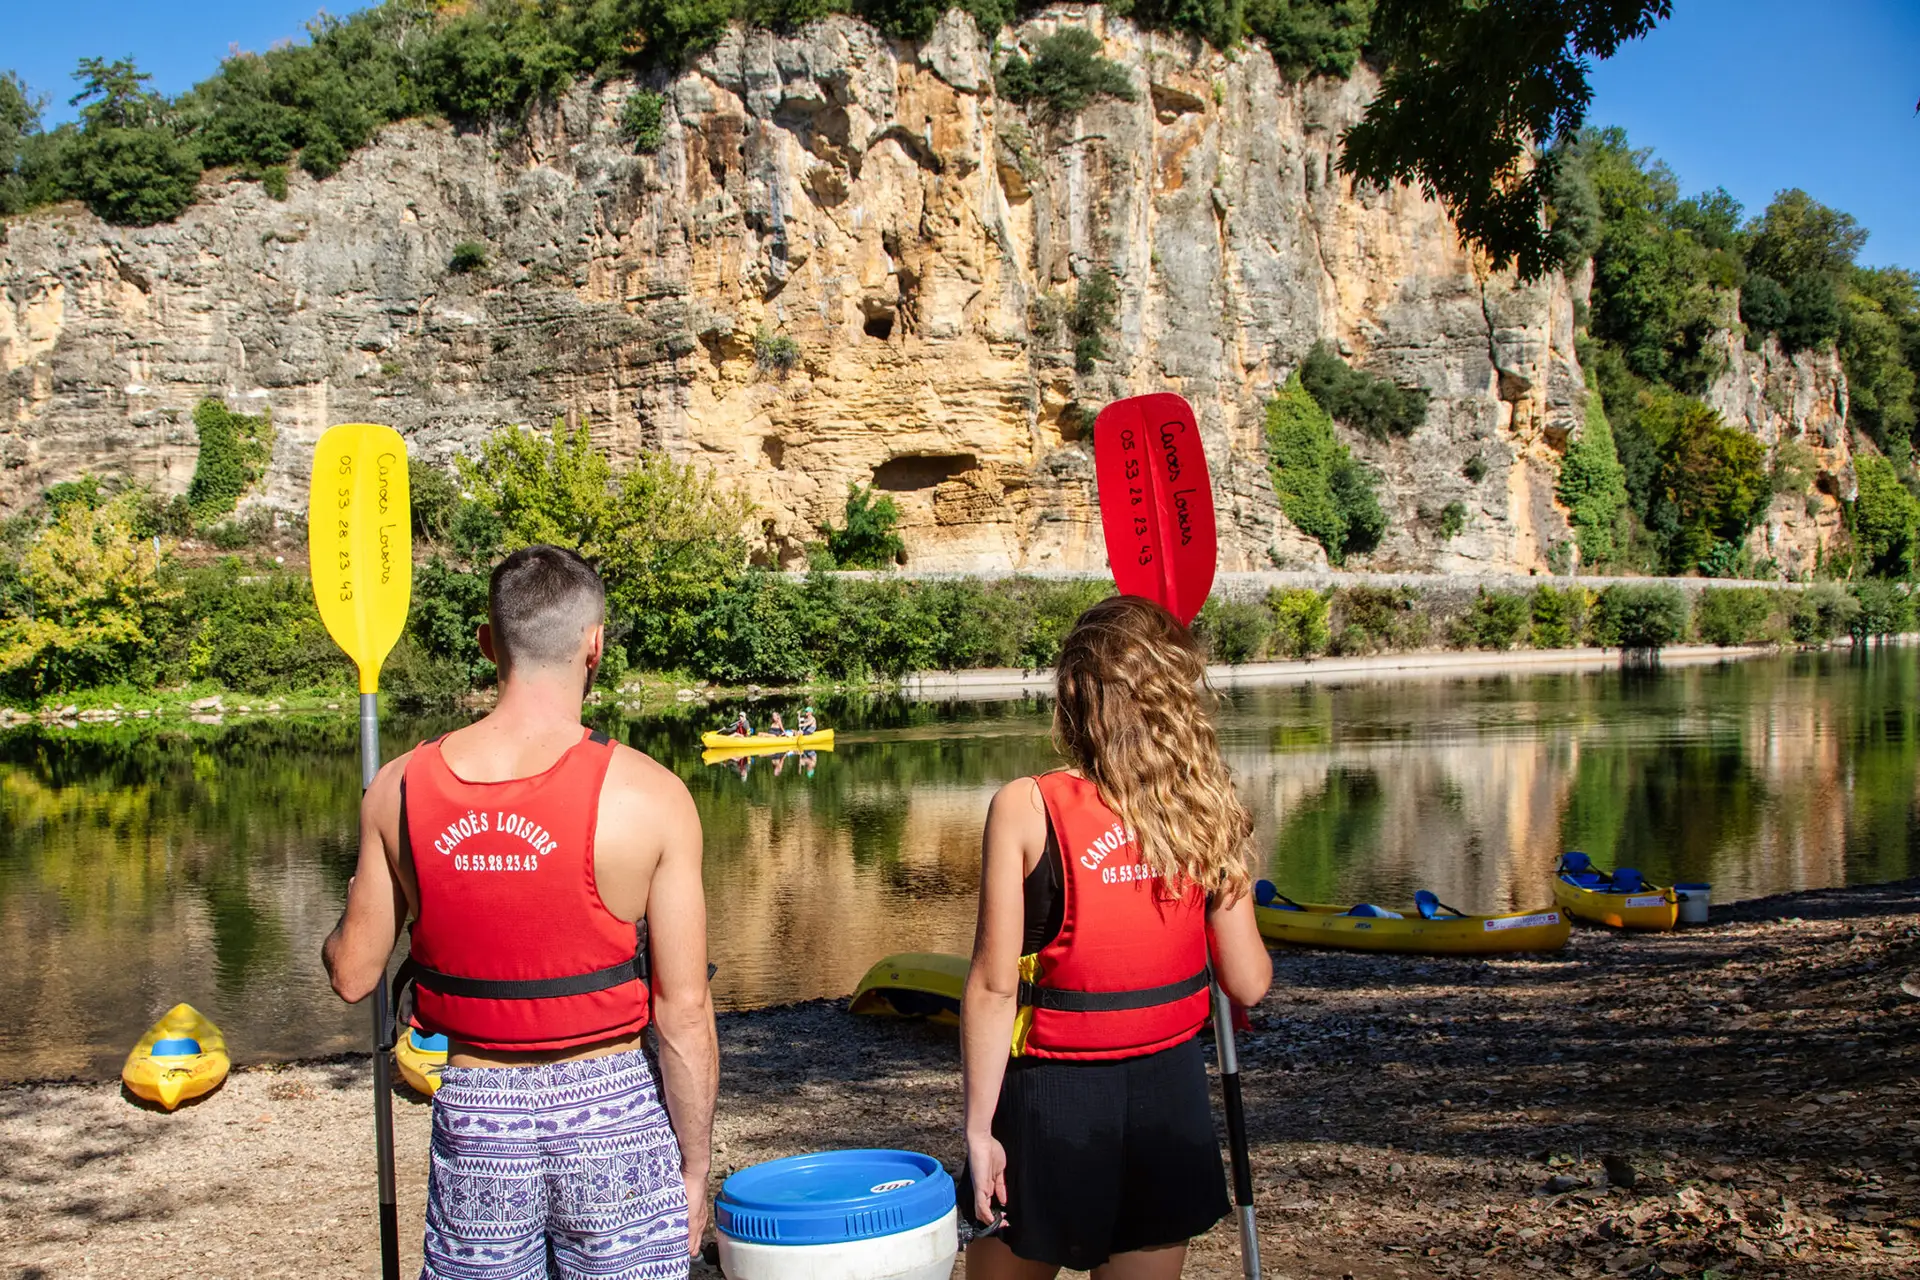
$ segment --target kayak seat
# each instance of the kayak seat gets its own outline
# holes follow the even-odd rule
[[[425,1034],[418,1028],[411,1028],[409,1033],[414,1048],[423,1052],[433,1053],[438,1052],[449,1052],[449,1040],[445,1034]]]
[[[1575,850],[1564,852],[1561,858],[1559,868],[1562,872],[1581,873],[1592,871],[1592,866],[1589,856],[1584,852]]]
[[[1405,918],[1400,914],[1384,909],[1368,903],[1361,903],[1351,908],[1343,914],[1353,917],[1395,919]]]
[[[1635,892],[1645,886],[1645,881],[1636,868],[1616,868],[1611,875],[1613,891],[1627,893]]]
[[[1431,921],[1435,919],[1440,909],[1440,904],[1437,896],[1430,891],[1424,889],[1416,892],[1415,903],[1420,918]]]
[[[1273,905],[1277,896],[1277,889],[1271,880],[1259,879],[1254,887],[1254,897],[1256,905],[1264,907]]]
[[[202,1052],[202,1047],[196,1039],[189,1037],[170,1037],[156,1041],[150,1050],[150,1056],[186,1056],[197,1055]]]

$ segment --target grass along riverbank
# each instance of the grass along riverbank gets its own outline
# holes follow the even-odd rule
[[[1855,1280],[1901,1274],[1920,1263],[1920,1177],[1910,1083],[1920,1064],[1920,1003],[1901,983],[1920,963],[1920,881],[1795,894],[1718,908],[1712,926],[1638,937],[1582,928],[1562,955],[1486,960],[1277,952],[1277,983],[1241,1042],[1264,1255],[1275,1278],[1477,1276],[1487,1280],[1673,1276]],[[24,1277],[121,1277],[162,1258],[180,1275],[362,1277],[378,1267],[366,1058],[237,1071],[219,1092],[170,1116],[135,1107],[109,1082],[30,1083],[0,1090],[0,1259]],[[852,1018],[834,1001],[721,1016],[723,1072],[715,1174],[802,1150],[872,1144],[925,1150],[956,1168],[960,1157],[958,1048],[951,1030]],[[429,1107],[402,1090],[396,1103],[404,1266],[417,1266]],[[1189,1276],[1238,1276],[1237,1240],[1226,1222],[1197,1244]]]

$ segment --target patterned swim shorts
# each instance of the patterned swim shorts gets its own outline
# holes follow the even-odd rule
[[[517,1068],[445,1068],[433,1105],[423,1280],[535,1280],[549,1276],[602,1280],[663,1280],[688,1276],[688,1210],[678,1147],[647,1056],[638,1050],[586,1060]]]

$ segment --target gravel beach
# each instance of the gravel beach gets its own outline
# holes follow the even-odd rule
[[[1560,956],[1485,960],[1278,952],[1276,985],[1241,1044],[1264,1251],[1270,1276],[1370,1280],[1404,1277],[1892,1277],[1920,1274],[1920,880],[1887,886],[1809,892],[1718,908],[1714,925],[1656,937],[1580,929]],[[220,1091],[169,1116],[133,1104],[114,1083],[75,1080],[0,1088],[0,1274],[11,1280],[77,1277],[362,1277],[378,1274],[367,1058],[237,1070]],[[853,1018],[833,1001],[722,1016],[723,1074],[715,1174],[797,1151],[868,1144],[923,1149],[956,1168],[960,1156],[957,1042],[951,1029]],[[403,1266],[417,1274],[429,1107],[402,1088],[396,1098]],[[1237,1277],[1237,1242],[1229,1221],[1196,1244],[1189,1276]]]

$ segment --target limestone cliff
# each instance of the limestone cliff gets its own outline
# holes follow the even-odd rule
[[[617,452],[657,446],[735,477],[761,507],[762,556],[790,564],[856,480],[893,492],[903,509],[914,568],[1090,568],[1102,565],[1086,428],[1098,406],[1124,393],[1177,389],[1199,412],[1222,510],[1223,568],[1318,567],[1325,557],[1278,514],[1262,452],[1262,402],[1319,338],[1334,339],[1351,360],[1431,392],[1428,423],[1407,440],[1353,443],[1380,471],[1393,523],[1371,566],[1496,571],[1541,568],[1567,528],[1552,496],[1558,453],[1581,413],[1571,288],[1559,278],[1522,288],[1464,250],[1439,208],[1409,189],[1356,190],[1333,170],[1338,138],[1372,92],[1368,77],[1291,85],[1259,49],[1223,54],[1184,38],[1146,33],[1095,8],[1043,13],[1001,41],[1028,45],[1063,21],[1089,23],[1133,78],[1137,101],[1101,101],[1070,122],[1029,115],[991,93],[991,45],[956,13],[921,47],[893,43],[852,20],[830,19],[792,35],[740,31],[667,85],[666,141],[655,155],[634,155],[616,124],[633,82],[583,84],[512,132],[476,136],[422,121],[393,127],[327,182],[296,175],[284,203],[239,179],[215,185],[175,225],[114,229],[71,209],[14,221],[0,246],[0,501],[14,506],[52,481],[90,469],[185,488],[196,446],[187,412],[203,394],[274,413],[277,444],[261,501],[298,508],[313,440],[331,422],[391,421],[430,459],[469,449],[495,424],[585,418]],[[1065,316],[1080,283],[1104,267],[1118,282],[1117,318],[1090,373],[1077,373]],[[455,244],[487,243],[489,266],[465,275],[448,270]],[[1438,513],[1455,500],[1468,510],[1463,532],[1443,540]],[[792,339],[798,363],[783,371],[771,338]]]

